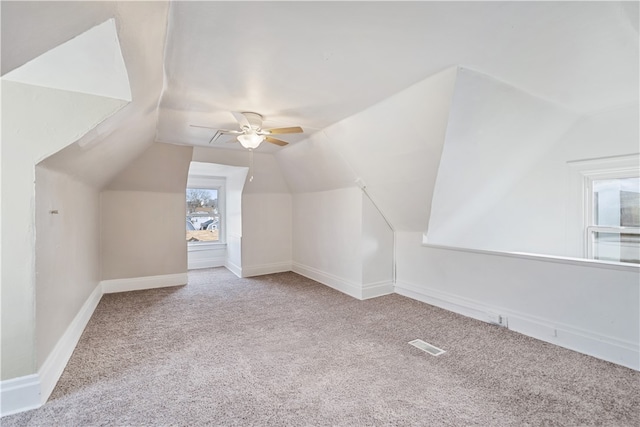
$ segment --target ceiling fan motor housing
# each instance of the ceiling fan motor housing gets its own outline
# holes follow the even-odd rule
[[[262,125],[263,121],[263,116],[257,113],[253,112],[242,112],[243,116],[244,115],[251,126],[252,129],[257,130],[261,130]]]

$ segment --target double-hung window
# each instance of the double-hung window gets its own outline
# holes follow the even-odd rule
[[[630,170],[624,171],[602,171],[588,176],[586,183],[586,203],[587,223],[585,240],[588,258],[600,260],[640,264],[640,178],[637,170]]]
[[[221,222],[221,210],[218,200],[219,188],[186,188],[186,238],[188,242],[219,242],[221,238],[220,234]]]

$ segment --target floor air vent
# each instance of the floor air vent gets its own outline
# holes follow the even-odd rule
[[[417,339],[410,342],[409,343],[417,348],[426,352],[434,356],[438,356],[446,352],[443,350],[423,341],[419,339]]]

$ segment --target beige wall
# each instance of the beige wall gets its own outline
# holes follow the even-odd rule
[[[153,276],[186,272],[187,268],[185,228],[185,214],[186,210],[185,193],[169,193],[130,191],[105,191],[100,194],[101,206],[101,276],[102,280]]]
[[[101,278],[104,280],[141,277],[183,273],[187,271],[187,261],[185,231],[185,216],[186,210],[185,193],[188,170],[192,154],[192,147],[154,143],[119,174],[114,178],[100,196],[101,230],[100,246],[101,258]]]
[[[115,191],[140,191],[174,193],[185,192],[187,175],[192,156],[193,147],[181,146],[162,143],[154,143],[135,159],[123,170],[109,182],[105,189]]]
[[[40,368],[56,344],[99,282],[99,191],[64,174],[38,166],[36,170],[36,187],[35,191],[36,211],[36,338],[37,364]],[[58,214],[51,214],[52,210],[57,210]]]

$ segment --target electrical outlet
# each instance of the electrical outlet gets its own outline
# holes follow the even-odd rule
[[[487,312],[487,319],[489,323],[501,326],[506,327],[508,326],[507,319],[506,317],[496,313],[491,312]]]

